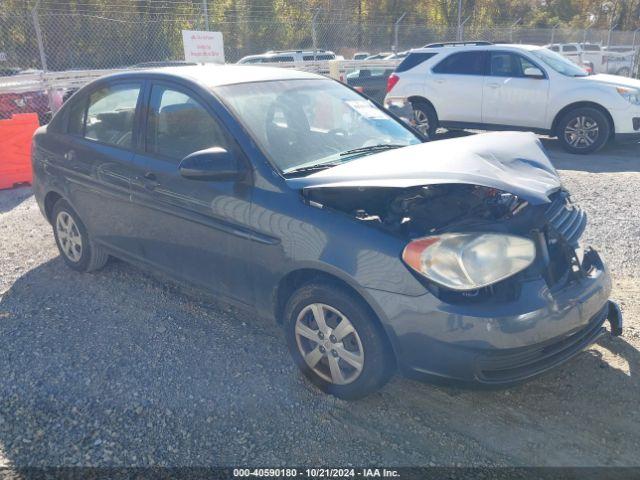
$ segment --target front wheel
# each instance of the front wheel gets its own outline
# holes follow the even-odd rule
[[[566,113],[560,120],[558,124],[557,131],[558,138],[562,146],[567,152],[577,154],[586,154],[598,151],[605,145],[608,140],[611,133],[611,127],[607,118],[604,113],[597,109],[589,107],[577,108]]]
[[[322,390],[340,398],[350,400],[361,398],[378,389],[385,384],[393,371],[393,358],[387,344],[386,338],[368,310],[360,300],[329,283],[313,283],[302,287],[293,293],[286,306],[284,324],[288,347],[295,362],[307,378]]]

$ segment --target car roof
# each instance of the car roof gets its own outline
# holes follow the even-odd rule
[[[451,45],[427,47],[412,49],[410,53],[441,52],[467,51],[480,50],[502,50],[507,49],[531,51],[532,50],[536,50],[542,48],[542,47],[535,45],[502,43],[498,44],[490,44],[468,45]]]
[[[221,86],[234,84],[280,80],[305,79],[322,79],[327,78],[320,75],[296,70],[275,67],[244,65],[223,65],[201,64],[200,65],[178,66],[136,70],[110,75],[103,79],[120,79],[139,75],[168,76],[191,81],[209,89]]]

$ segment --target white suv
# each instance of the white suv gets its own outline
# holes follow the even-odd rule
[[[438,126],[461,129],[468,128],[488,130],[526,130],[558,137],[565,149],[573,153],[589,153],[598,150],[610,139],[634,141],[640,140],[640,81],[611,75],[588,75],[584,70],[560,55],[542,47],[506,44],[502,45],[477,42],[470,44],[434,44],[412,51],[389,78],[385,105],[399,108],[411,104],[418,129],[431,137]]]

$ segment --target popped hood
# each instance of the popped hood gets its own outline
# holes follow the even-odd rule
[[[481,134],[414,145],[365,156],[305,177],[287,179],[288,184],[293,188],[307,189],[347,187],[387,187],[406,188],[415,186],[454,183],[479,185],[512,193],[534,205],[549,202],[548,196],[561,187],[561,182],[555,169],[547,157],[539,139],[533,133],[509,132]]]

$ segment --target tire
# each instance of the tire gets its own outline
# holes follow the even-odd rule
[[[567,152],[575,154],[586,154],[595,152],[601,149],[607,142],[611,133],[611,126],[609,120],[601,110],[590,107],[580,107],[572,110],[563,115],[558,124],[556,132],[558,138],[562,146]]]
[[[353,400],[361,398],[381,388],[388,380],[393,372],[394,360],[385,335],[361,300],[345,292],[337,286],[327,283],[309,283],[293,293],[285,308],[284,328],[288,346],[293,359],[305,376],[314,384],[325,392],[346,400]],[[317,320],[318,311],[322,311],[326,327],[320,336],[321,327]],[[310,362],[317,361],[313,366],[305,360],[303,353],[311,353]],[[296,328],[300,323],[308,328],[302,332]],[[336,365],[339,375],[335,373]],[[349,333],[351,327],[354,331]]]
[[[81,219],[69,204],[65,200],[61,199],[54,204],[51,217],[54,235],[61,256],[67,265],[74,270],[82,272],[88,272],[100,269],[107,263],[109,257],[102,248],[96,245],[91,239]]]
[[[417,122],[415,128],[428,138],[432,140],[438,127],[438,117],[433,107],[429,104],[425,102],[414,102],[412,105],[414,116],[414,120]]]

